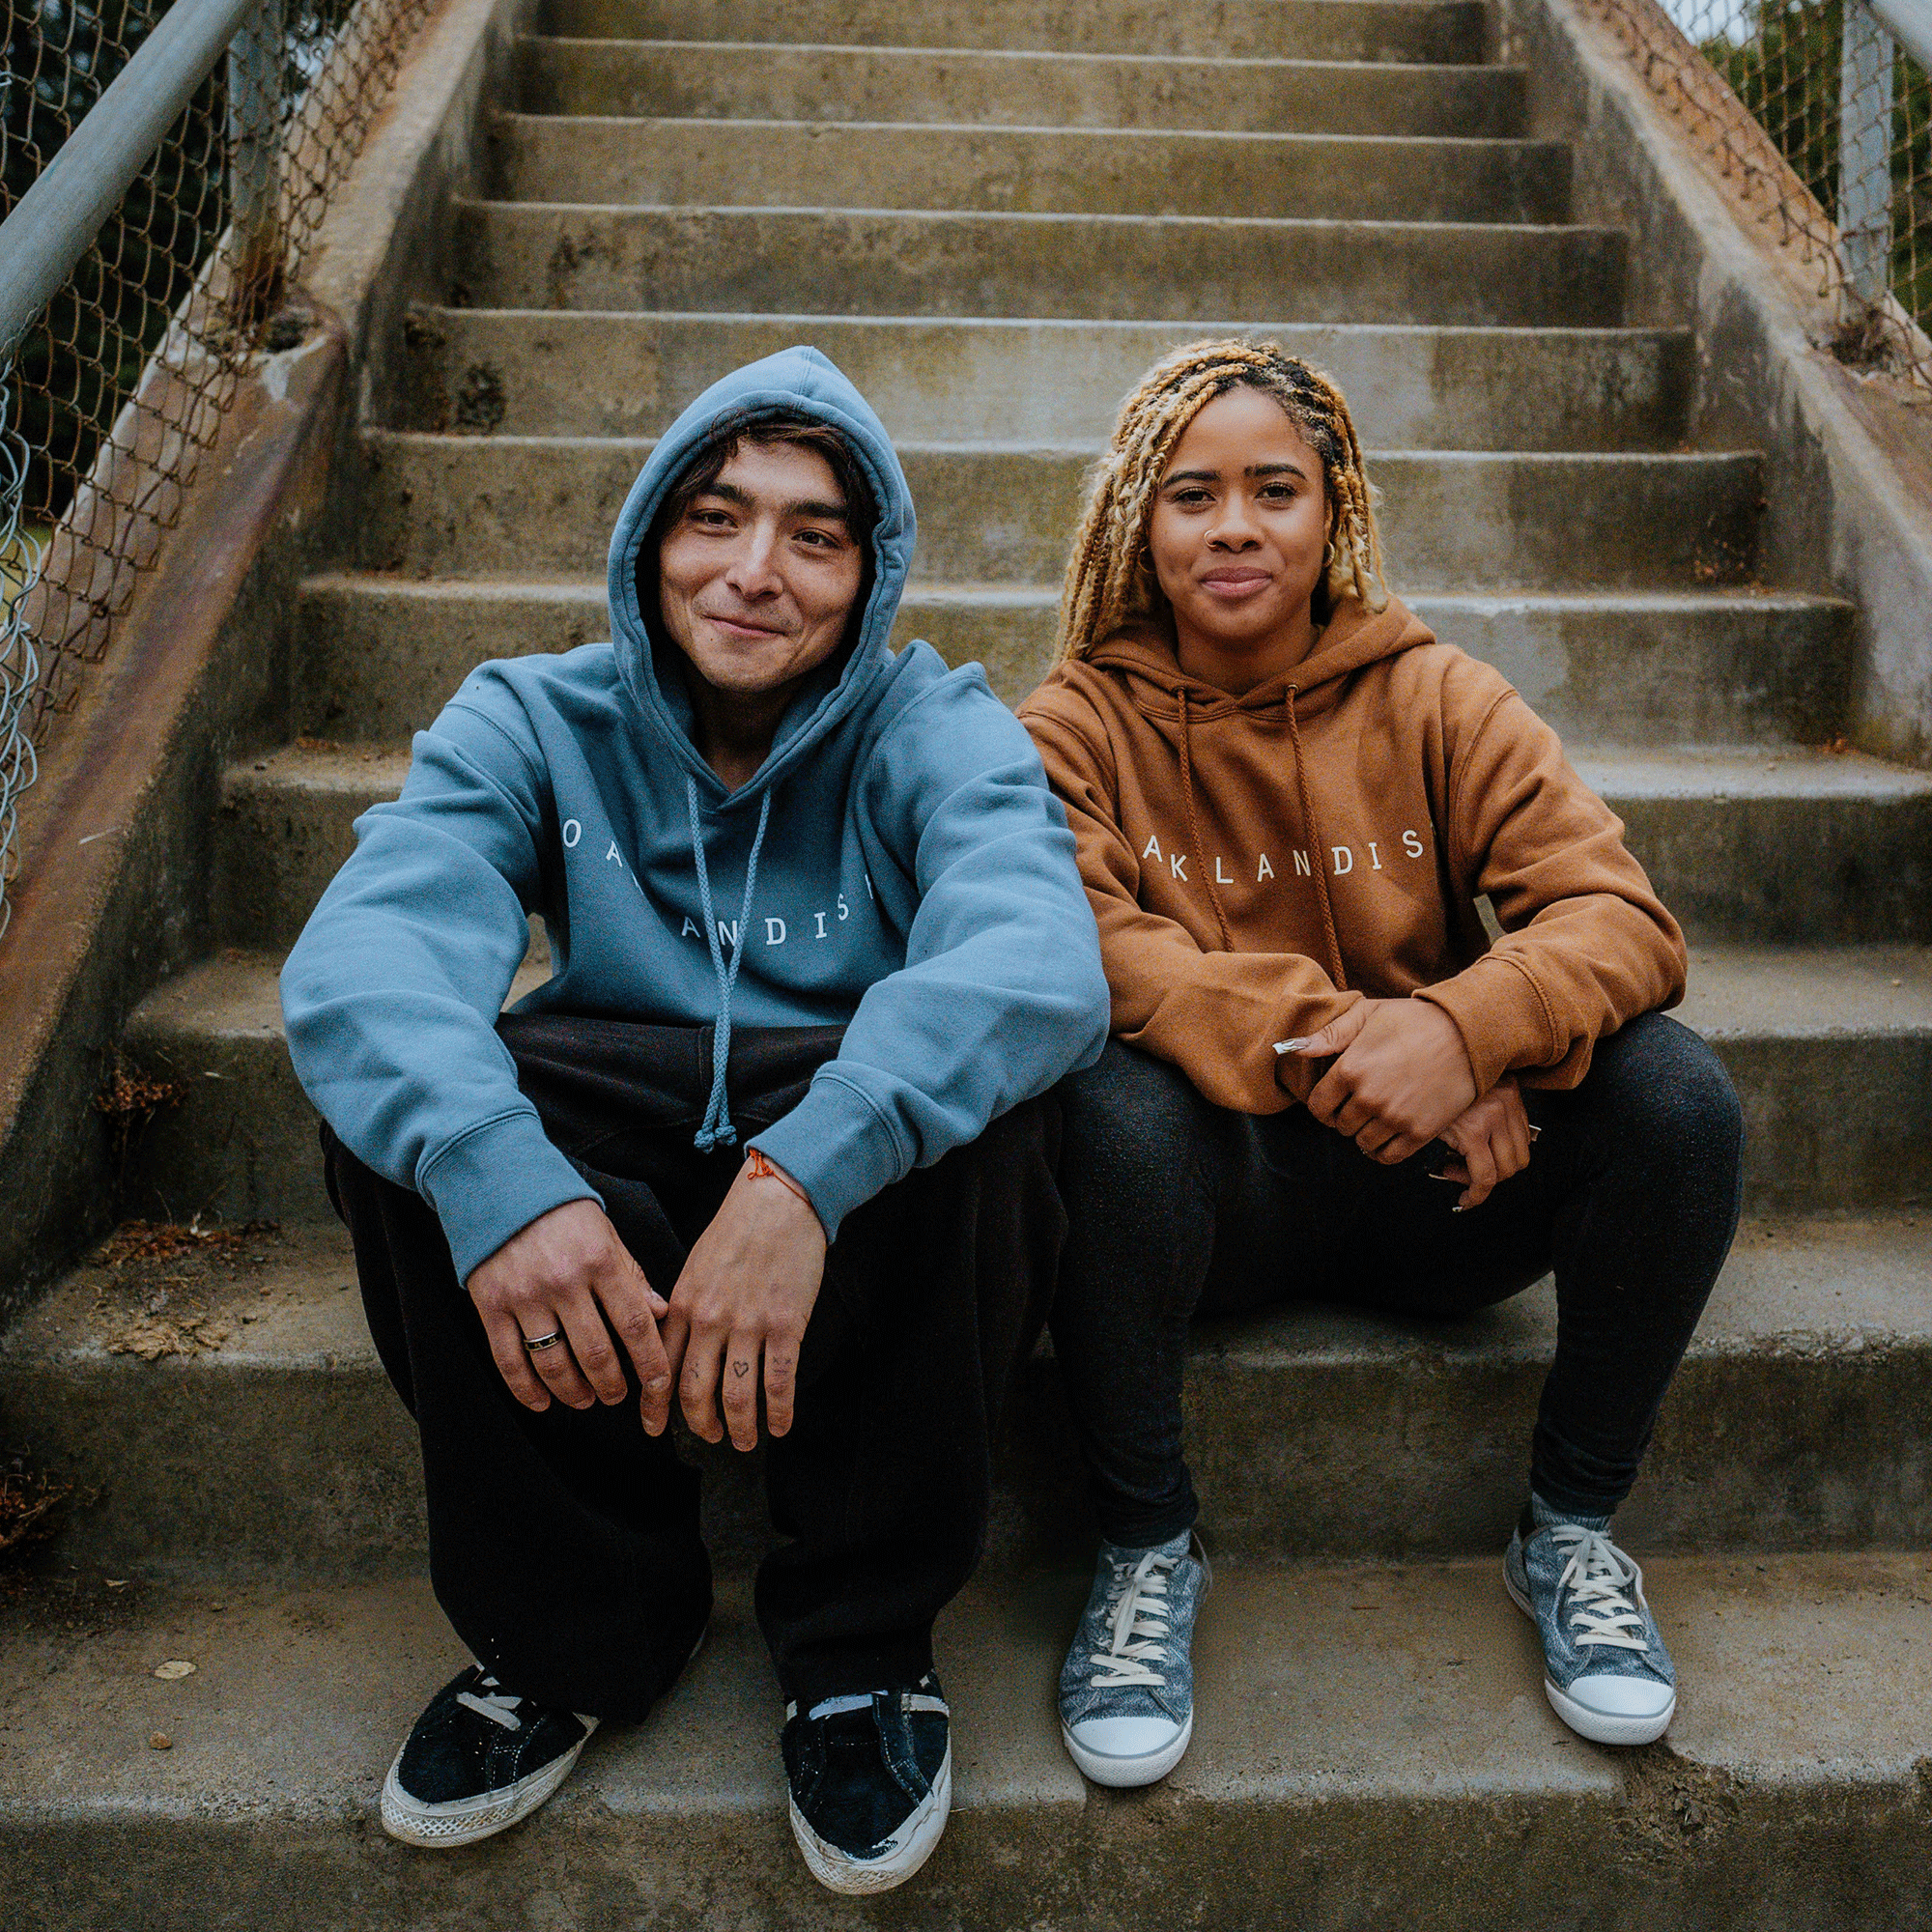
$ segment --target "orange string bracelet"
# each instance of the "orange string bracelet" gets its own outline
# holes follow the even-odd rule
[[[758,1150],[754,1148],[747,1151],[747,1167],[753,1178],[771,1178],[777,1179],[816,1214],[816,1210],[807,1193],[787,1175],[774,1164]]]

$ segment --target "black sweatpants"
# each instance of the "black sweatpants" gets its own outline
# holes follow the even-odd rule
[[[1044,1099],[1011,1110],[976,1141],[890,1188],[844,1220],[801,1350],[794,1427],[764,1450],[769,1503],[782,1542],[758,1570],[755,1607],[785,1694],[807,1704],[827,1696],[914,1682],[929,1667],[932,1622],[977,1563],[990,1502],[992,1432],[1020,1350],[1038,1333],[1065,1225],[1053,1181],[1058,1110]],[[711,1571],[698,1529],[698,1474],[678,1458],[672,1433],[645,1435],[633,1390],[623,1405],[529,1411],[504,1387],[434,1211],[419,1196],[374,1174],[323,1129],[329,1194],[353,1236],[365,1307],[381,1359],[421,1433],[434,1590],[459,1635],[506,1687],[541,1701],[617,1720],[637,1720],[678,1675],[711,1610]],[[711,1081],[712,1031],[554,1016],[506,1016],[498,1028],[550,1137],[603,1196],[615,1228],[654,1287],[667,1295],[743,1162],[740,1149],[693,1150]],[[838,1029],[735,1030],[727,1084],[742,1144],[791,1108],[838,1042]]]
[[[1438,1143],[1393,1168],[1376,1162],[1300,1107],[1260,1118],[1215,1108],[1176,1066],[1114,1040],[1097,1065],[1062,1083],[1065,1145],[1062,1189],[1070,1222],[1052,1321],[1055,1349],[1090,1470],[1102,1535],[1128,1548],[1160,1543],[1193,1525],[1198,1504],[1181,1450],[1181,1391],[1190,1319],[1302,1299],[1432,1317],[1464,1315],[1519,1293],[1555,1268],[1559,1335],[1531,1446],[1529,1483],[1549,1504],[1577,1514],[1609,1515],[1631,1490],[1665,1392],[1730,1246],[1739,1214],[1743,1123],[1732,1083],[1704,1040],[1662,1014],[1649,1014],[1599,1042],[1589,1073],[1574,1091],[1525,1094],[1528,1116],[1542,1130],[1527,1167],[1466,1213],[1451,1212],[1463,1190],[1430,1177],[1450,1155]]]

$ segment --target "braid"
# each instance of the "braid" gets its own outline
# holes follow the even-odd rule
[[[1146,548],[1154,497],[1176,443],[1204,404],[1236,386],[1250,386],[1273,397],[1321,460],[1330,525],[1329,565],[1317,600],[1353,596],[1371,612],[1388,603],[1372,489],[1364,472],[1359,442],[1345,398],[1329,378],[1272,343],[1225,338],[1187,343],[1155,364],[1122,406],[1109,446],[1091,474],[1088,503],[1071,548],[1059,614],[1059,656],[1084,657],[1120,623],[1157,611],[1163,602]]]

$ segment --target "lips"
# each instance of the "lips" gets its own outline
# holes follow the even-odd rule
[[[1256,570],[1224,570],[1210,573],[1200,580],[1203,587],[1225,594],[1237,594],[1265,586],[1271,580],[1268,573]]]
[[[781,627],[760,624],[753,621],[723,613],[705,612],[699,611],[699,616],[728,634],[749,639],[785,636]]]

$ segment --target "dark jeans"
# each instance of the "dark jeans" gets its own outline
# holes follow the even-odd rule
[[[1037,1334],[1065,1224],[1053,1182],[1058,1109],[1047,1099],[1012,1109],[973,1144],[912,1175],[845,1218],[801,1350],[795,1425],[763,1452],[771,1515],[784,1540],[758,1570],[755,1607],[786,1695],[801,1700],[914,1682],[929,1667],[931,1624],[976,1565],[990,1504],[992,1431],[1019,1351]],[[711,1611],[711,1568],[698,1530],[698,1477],[665,1436],[644,1435],[636,1403],[530,1412],[503,1386],[434,1211],[420,1197],[375,1175],[323,1129],[328,1190],[353,1237],[365,1306],[382,1362],[421,1431],[434,1589],[458,1634],[507,1687],[540,1701],[620,1720],[638,1719],[677,1676]],[[694,1151],[711,1078],[712,1032],[594,1019],[506,1016],[499,1029],[550,1136],[604,1197],[614,1226],[653,1285],[667,1295],[743,1161],[740,1151]],[[838,1030],[735,1030],[728,1077],[732,1114],[747,1140],[796,1103],[817,1065],[837,1052]]]
[[[1303,1299],[1433,1317],[1463,1315],[1518,1293],[1555,1268],[1559,1336],[1530,1451],[1530,1485],[1551,1505],[1577,1514],[1610,1514],[1631,1489],[1666,1389],[1727,1253],[1739,1214],[1743,1123],[1732,1083],[1705,1042],[1668,1017],[1652,1013],[1600,1042],[1589,1073],[1574,1091],[1524,1095],[1540,1136],[1528,1166],[1467,1213],[1451,1213],[1461,1190],[1429,1176],[1448,1155],[1439,1143],[1393,1169],[1375,1162],[1301,1108],[1258,1118],[1213,1107],[1175,1065],[1113,1041],[1097,1065],[1062,1083],[1065,1141],[1062,1191],[1070,1221],[1052,1323],[1056,1351],[1090,1470],[1102,1535],[1129,1548],[1167,1540],[1194,1523],[1198,1504],[1181,1451],[1181,1390],[1190,1319]]]

